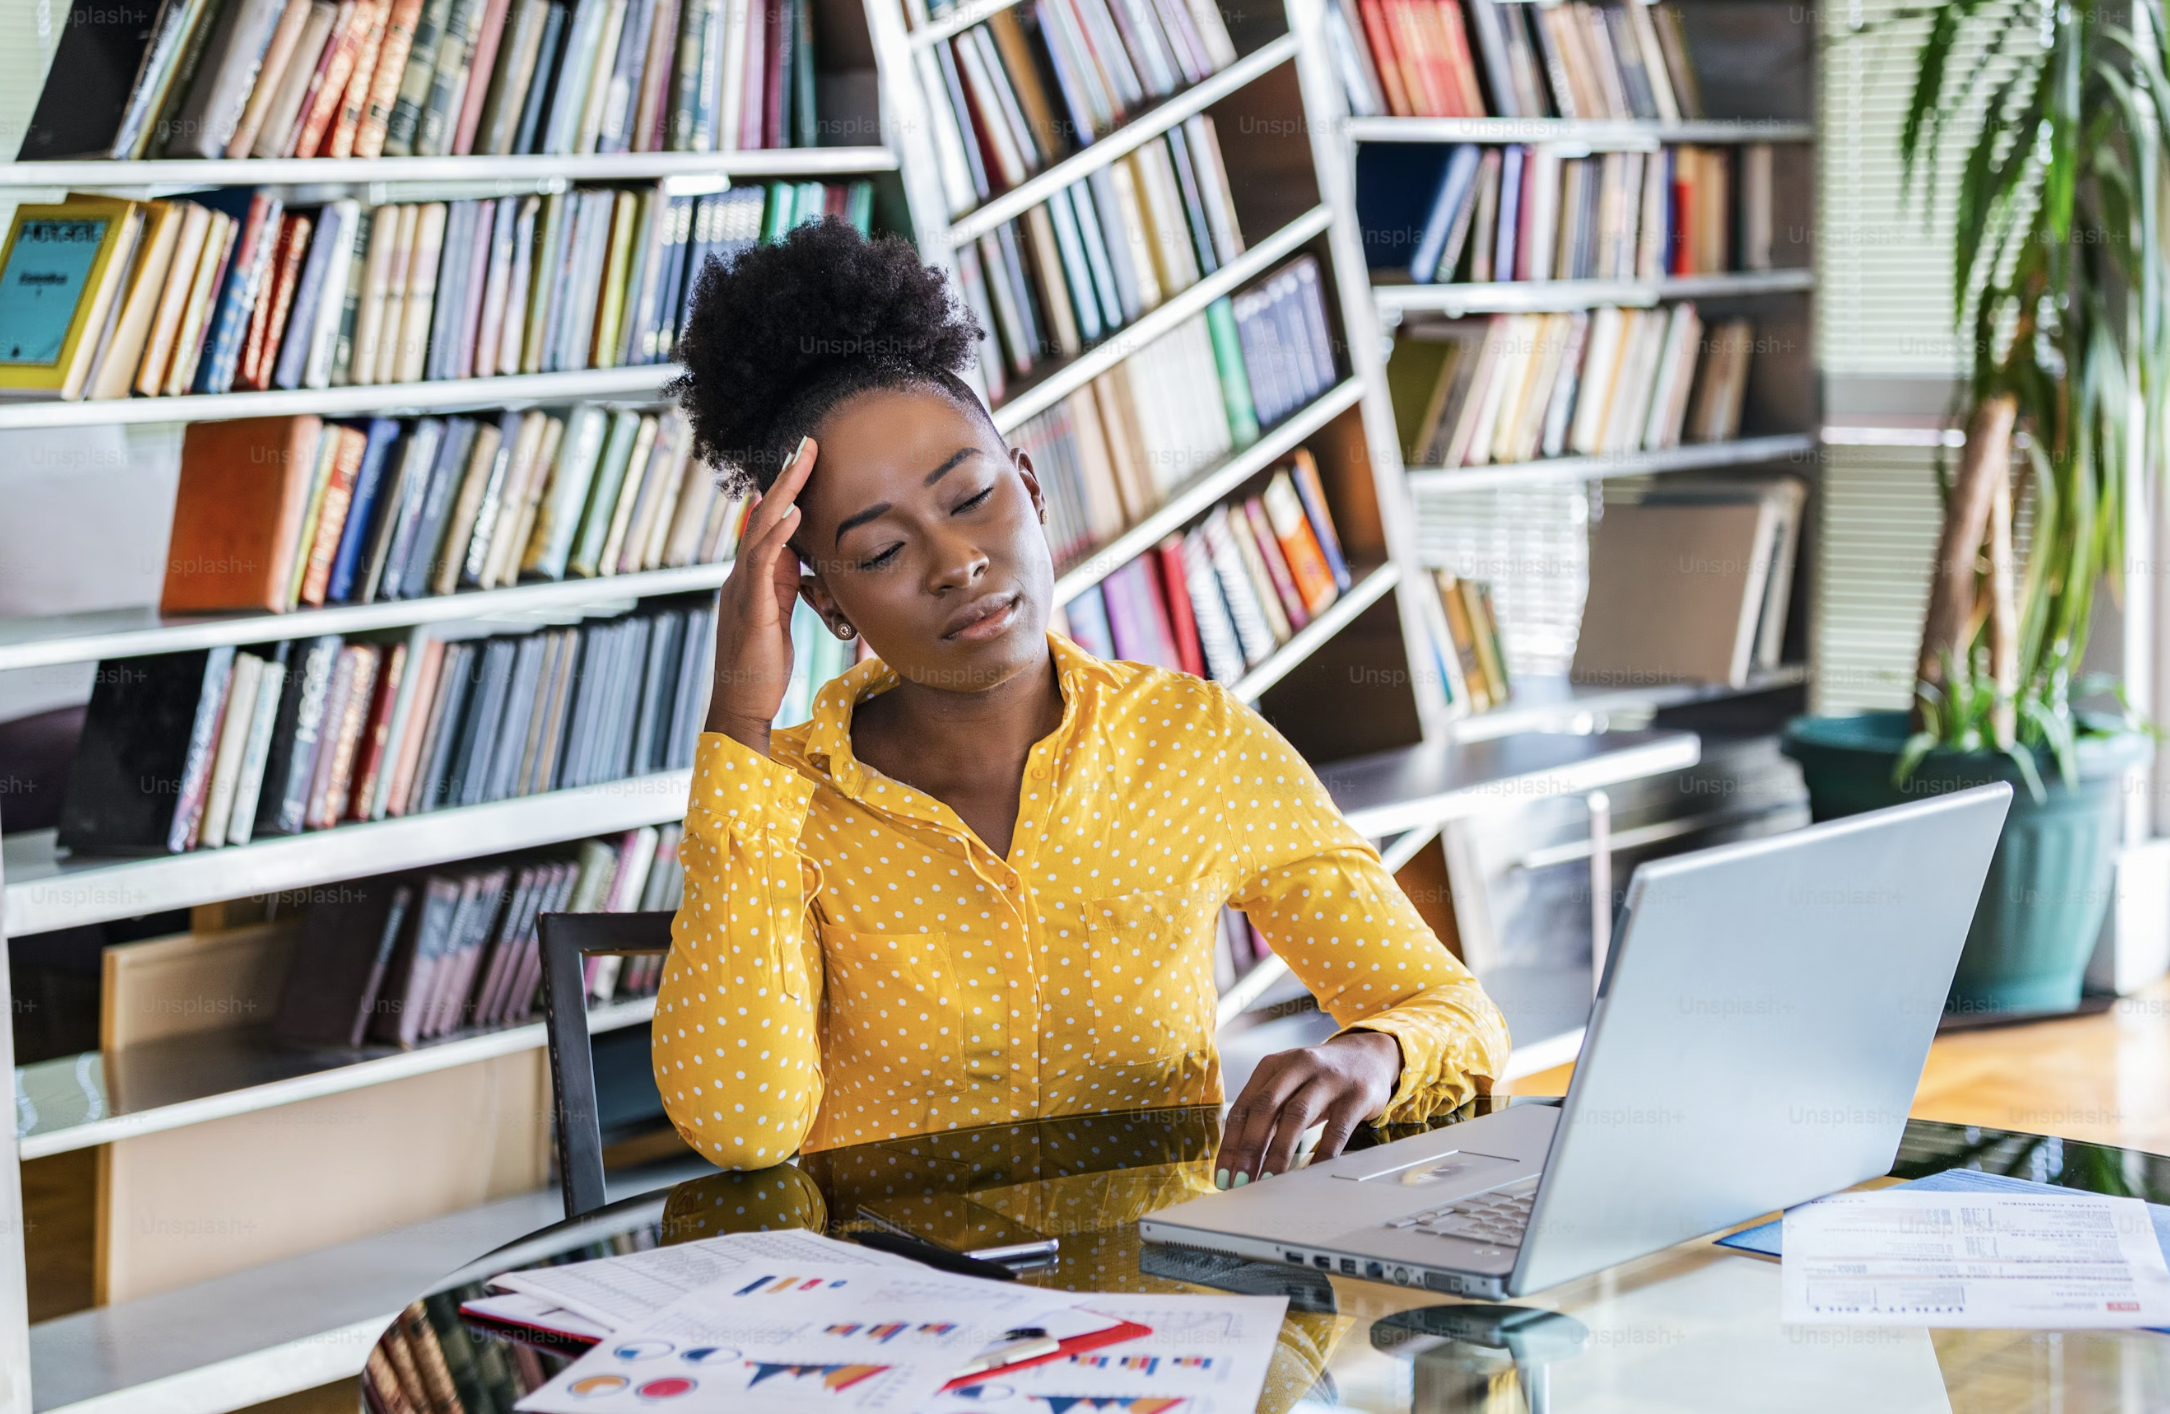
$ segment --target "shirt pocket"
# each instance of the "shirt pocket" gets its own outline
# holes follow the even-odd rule
[[[1103,1068],[1165,1074],[1172,1084],[1185,1070],[1202,1068],[1211,1053],[1217,1000],[1212,975],[1214,916],[1225,895],[1208,881],[1182,888],[1135,893],[1090,901],[1087,912],[1095,1064]]]
[[[823,1060],[826,1105],[841,1114],[856,1113],[872,1132],[909,1133],[923,1130],[930,1096],[948,1087],[962,1070],[963,1028],[947,933],[872,934],[825,930],[822,942],[826,977]]]

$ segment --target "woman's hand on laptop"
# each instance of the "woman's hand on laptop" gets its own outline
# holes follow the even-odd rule
[[[1337,1036],[1321,1045],[1271,1054],[1262,1060],[1227,1115],[1216,1165],[1215,1187],[1228,1188],[1289,1170],[1302,1133],[1323,1120],[1325,1127],[1312,1155],[1315,1160],[1339,1155],[1358,1124],[1382,1116],[1396,1088],[1403,1062],[1398,1040],[1384,1032],[1357,1030]]]

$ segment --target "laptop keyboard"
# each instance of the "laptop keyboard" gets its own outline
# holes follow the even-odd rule
[[[1460,1238],[1505,1247],[1519,1247],[1528,1222],[1535,1192],[1534,1186],[1518,1192],[1495,1191],[1462,1199],[1438,1209],[1401,1216],[1383,1224],[1391,1229],[1411,1229],[1433,1235]]]

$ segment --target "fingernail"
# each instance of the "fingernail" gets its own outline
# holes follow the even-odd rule
[[[1246,1185],[1250,1181],[1250,1177],[1247,1173],[1239,1171],[1234,1175],[1231,1186],[1239,1188]]]
[[[1230,1176],[1227,1168],[1217,1169],[1215,1176],[1215,1187],[1220,1190],[1227,1190],[1230,1186]]]
[[[803,435],[790,460],[790,464],[796,464],[804,452],[811,439],[810,435]]]

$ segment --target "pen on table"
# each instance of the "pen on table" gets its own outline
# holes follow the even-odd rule
[[[846,1234],[862,1245],[917,1261],[928,1266],[958,1274],[1008,1281],[1017,1281],[1017,1273],[1000,1264],[953,1252],[921,1239],[900,1234],[875,1230]]]
[[[958,1372],[960,1376],[982,1373],[1059,1352],[1062,1344],[1041,1331],[988,1352],[970,1361]],[[1013,1337],[1020,1336],[1020,1332],[1012,1332]]]

